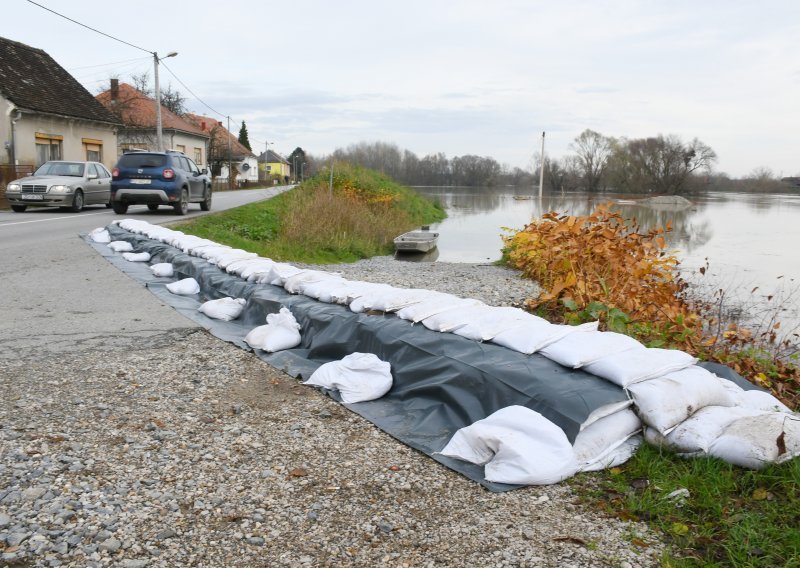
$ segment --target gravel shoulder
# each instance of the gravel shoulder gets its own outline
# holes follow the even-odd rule
[[[662,547],[643,525],[606,518],[578,503],[568,484],[492,493],[400,443],[338,403],[264,363],[255,356],[199,330],[176,326],[140,349],[135,340],[122,335],[111,350],[87,346],[68,355],[0,359],[0,384],[7,393],[0,408],[0,546],[5,565],[82,566],[319,566],[657,566]],[[338,271],[346,277],[441,290],[503,306],[531,296],[531,285],[506,268],[488,265],[402,263],[383,257],[349,265],[316,268]],[[632,540],[650,544],[641,549]]]

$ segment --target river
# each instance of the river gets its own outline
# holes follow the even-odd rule
[[[672,222],[673,231],[667,235],[668,248],[680,260],[682,274],[711,297],[723,290],[725,307],[749,312],[744,317],[750,324],[757,323],[762,329],[774,315],[782,322],[784,331],[800,329],[800,195],[756,194],[713,192],[691,197],[692,205],[687,207],[664,206],[648,207],[633,202],[645,196],[626,194],[604,194],[600,196],[583,193],[544,195],[540,203],[537,190],[532,189],[526,194],[519,188],[460,187],[456,188],[424,187],[416,190],[441,202],[449,217],[443,221],[430,227],[440,232],[438,252],[426,258],[449,262],[492,262],[501,258],[503,227],[519,229],[544,212],[554,211],[567,214],[582,215],[589,213],[599,204],[612,201],[625,218],[636,218],[642,230]],[[701,277],[699,269],[708,263],[708,271]]]

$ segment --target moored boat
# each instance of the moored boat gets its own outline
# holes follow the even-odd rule
[[[430,231],[429,226],[423,226],[421,229],[407,232],[395,238],[394,243],[396,251],[401,252],[428,252],[437,246],[439,233]]]

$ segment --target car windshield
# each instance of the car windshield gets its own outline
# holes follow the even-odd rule
[[[46,162],[35,171],[34,175],[40,176],[43,175],[60,176],[79,177],[83,177],[84,174],[85,164],[77,162]]]
[[[132,153],[123,154],[119,160],[118,167],[139,168],[163,167],[166,163],[166,156],[162,154],[156,154],[136,152],[130,152]]]

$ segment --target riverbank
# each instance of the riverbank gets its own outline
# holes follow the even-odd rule
[[[89,566],[249,566],[386,565],[409,566],[461,565],[496,566],[656,566],[663,547],[644,524],[613,519],[580,502],[568,484],[492,493],[402,444],[327,397],[263,363],[253,355],[196,329],[167,331],[149,339],[147,350],[123,332],[111,340],[116,348],[76,348],[69,354],[0,359],[0,384],[8,394],[0,412],[0,480],[0,536],[4,563]],[[382,257],[332,267],[348,277],[435,289],[502,305],[529,294],[531,283],[517,279],[515,271],[492,265],[404,263]]]

